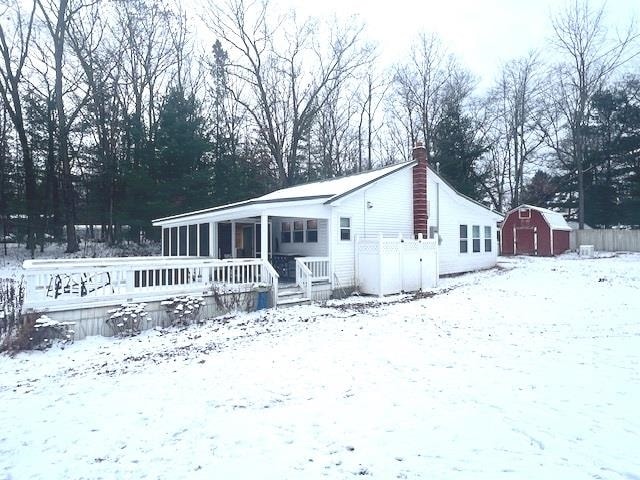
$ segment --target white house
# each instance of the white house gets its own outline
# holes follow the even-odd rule
[[[153,220],[153,225],[162,227],[162,241],[163,255],[223,258],[260,258],[271,263],[279,274],[281,283],[291,280],[295,282],[307,267],[313,276],[316,291],[323,291],[325,296],[336,290],[347,291],[358,288],[356,271],[357,239],[381,235],[414,239],[419,234],[431,238],[439,236],[439,271],[441,275],[487,268],[495,265],[498,251],[496,225],[502,216],[477,202],[457,192],[427,165],[427,152],[423,145],[414,148],[412,161],[346,177],[296,186],[275,191],[263,196],[240,202]]]

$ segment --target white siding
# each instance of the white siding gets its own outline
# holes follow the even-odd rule
[[[298,254],[308,256],[319,256],[324,257],[328,256],[328,234],[327,236],[328,223],[328,219],[318,219],[318,242],[306,243],[306,232],[305,234],[305,243],[282,243],[281,238],[281,223],[284,221],[290,222],[292,229],[291,233],[293,238],[293,222],[296,220],[304,220],[306,229],[306,219],[289,217],[272,217],[272,225],[274,238],[277,239],[278,253],[291,254]]]
[[[339,282],[339,287],[347,288],[355,286],[355,235],[376,235],[380,233],[387,235],[394,235],[401,234],[406,237],[413,237],[412,169],[407,168],[380,180],[370,186],[360,190],[338,201],[333,209],[332,221],[333,241],[333,268]],[[340,217],[351,217],[351,239],[347,241],[340,240]],[[371,209],[366,205],[370,202]]]
[[[429,227],[438,227],[441,240],[439,248],[440,268],[440,275],[477,270],[496,266],[498,247],[496,237],[496,230],[497,214],[490,211],[462,197],[429,171],[428,180],[429,219],[428,223]],[[460,225],[468,225],[468,253],[460,253]],[[475,224],[480,227],[480,246],[481,252],[474,254],[472,246],[472,228]],[[491,252],[484,252],[484,226],[491,226]]]

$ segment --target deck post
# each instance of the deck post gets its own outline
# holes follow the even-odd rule
[[[231,251],[232,249],[231,256],[232,258],[236,258],[237,253],[236,250],[236,222],[232,220],[231,227]]]
[[[268,215],[263,213],[261,216],[261,259],[266,262],[268,262],[268,235],[269,231],[268,220]]]

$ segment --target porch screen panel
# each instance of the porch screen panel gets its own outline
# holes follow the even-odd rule
[[[203,223],[199,225],[200,237],[200,256],[210,256],[210,248],[209,227],[209,223]]]
[[[170,229],[165,228],[164,227],[162,231],[163,237],[163,256],[169,256],[170,252],[169,247]]]
[[[197,239],[198,229],[198,225],[194,224],[189,226],[189,239],[188,243],[189,247],[188,256],[197,256],[198,252],[197,251],[197,245],[198,237]]]
[[[183,226],[179,227],[179,251],[178,255],[181,256],[186,256],[187,254],[187,226]]]
[[[170,237],[171,241],[170,256],[176,256],[178,255],[178,251],[177,247],[178,243],[178,227],[174,227],[170,229]]]

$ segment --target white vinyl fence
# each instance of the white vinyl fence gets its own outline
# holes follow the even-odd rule
[[[376,237],[359,237],[356,241],[356,276],[358,284],[358,288],[361,293],[379,295],[379,296],[404,292],[411,292],[436,287],[438,282],[439,273],[438,266],[438,239],[404,239],[400,236],[394,237],[385,237],[381,235]]]
[[[577,250],[580,245],[593,245],[596,251],[618,252],[623,251],[636,252],[640,252],[640,230],[624,230],[602,229],[594,229],[590,230],[572,230],[570,234],[570,246],[571,250]]]

